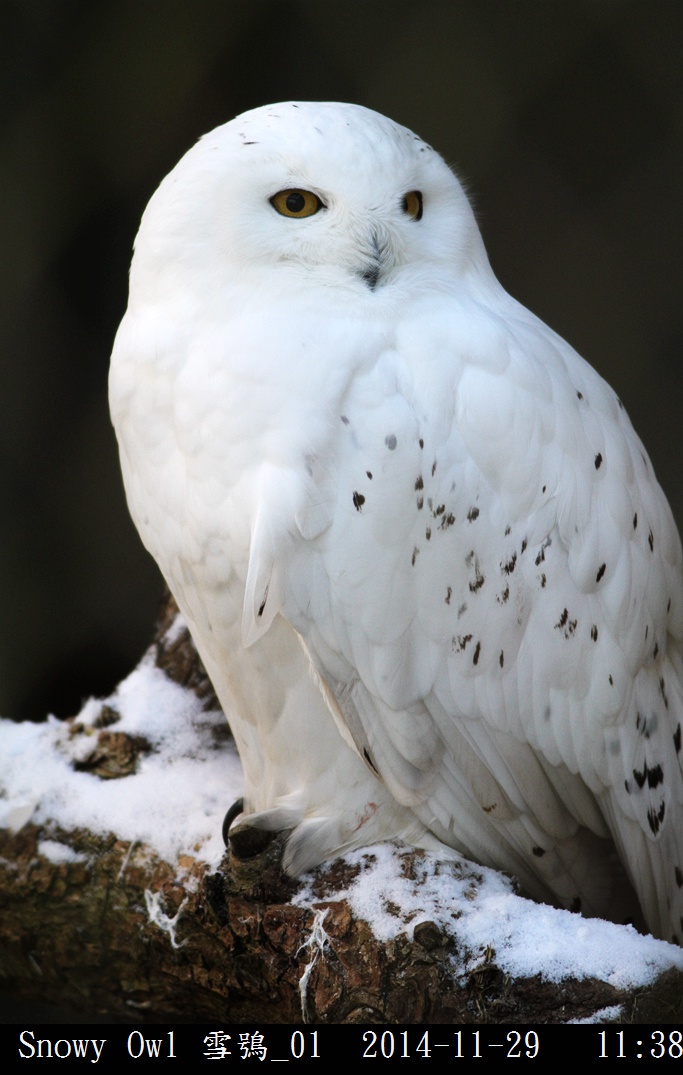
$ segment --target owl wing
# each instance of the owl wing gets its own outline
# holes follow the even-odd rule
[[[617,865],[609,866],[604,839],[611,835],[636,889],[651,930],[669,937],[681,913],[683,781],[680,768],[683,605],[680,544],[674,522],[644,451],[612,389],[557,336],[508,298],[499,315],[475,306],[403,320],[374,361],[350,376],[342,394],[329,402],[330,434],[307,457],[292,510],[265,508],[254,535],[244,630],[254,638],[278,611],[299,631],[331,698],[342,730],[400,803],[407,805],[444,842],[482,861],[514,872],[533,895],[615,918],[633,911],[617,897],[626,887]]]

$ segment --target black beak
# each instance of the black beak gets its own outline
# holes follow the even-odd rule
[[[380,273],[380,267],[378,263],[374,263],[372,267],[366,270],[361,276],[371,291],[374,290],[378,281]]]
[[[372,240],[372,248],[368,251],[371,259],[368,266],[361,274],[362,278],[370,290],[374,290],[378,283],[381,274],[385,266],[386,256],[385,244],[380,242],[378,235],[374,234]]]

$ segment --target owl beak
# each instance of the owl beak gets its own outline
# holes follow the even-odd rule
[[[380,267],[379,263],[375,262],[361,274],[362,278],[369,288],[370,290],[374,290],[378,281],[380,273]]]
[[[386,267],[388,250],[386,241],[381,239],[377,232],[374,232],[371,239],[367,254],[367,260],[359,274],[370,290],[375,290],[380,278]]]

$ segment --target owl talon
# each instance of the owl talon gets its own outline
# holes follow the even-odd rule
[[[244,800],[240,796],[232,805],[228,810],[225,816],[222,827],[222,837],[226,848],[230,848],[231,844],[229,840],[229,830],[236,817],[242,813],[244,808]]]
[[[278,832],[260,828],[246,821],[242,824],[237,826],[229,836],[228,845],[231,852],[238,860],[245,860],[253,858],[263,853],[278,836]]]
[[[246,820],[230,832],[233,822],[244,810],[244,798],[238,798],[228,810],[223,821],[222,832],[224,844],[237,859],[244,860],[253,858],[265,851],[277,836],[278,832],[257,827],[251,820]]]

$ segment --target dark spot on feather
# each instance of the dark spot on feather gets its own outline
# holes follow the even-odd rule
[[[501,668],[505,667],[504,666],[504,652],[505,651],[501,650],[499,658],[499,663]]]
[[[469,510],[467,514],[467,518],[470,523],[476,520],[480,513],[479,509],[475,506],[472,506]]]
[[[540,858],[544,856],[546,852],[542,847],[538,846],[533,846],[532,851],[533,855]]]
[[[446,530],[452,526],[455,521],[455,517],[452,512],[447,514],[443,516],[440,525],[440,530]]]
[[[445,512],[445,504],[441,504],[434,509],[432,513],[435,518],[441,515]]]
[[[452,587],[448,586],[445,601],[446,605],[450,605],[452,594]]]
[[[435,460],[432,465],[431,472],[432,476],[434,476],[437,468],[437,461]]]
[[[389,450],[394,450],[397,445],[397,440],[396,436],[392,434],[393,435],[388,435],[385,439],[385,444]]]
[[[416,491],[424,489],[424,484],[422,476],[418,476],[416,481],[414,487]]]
[[[642,771],[643,772],[633,769],[633,775],[635,780],[638,787],[642,789],[644,786],[647,776],[647,767],[646,763]]]
[[[430,540],[431,536],[431,528],[427,527],[425,532],[426,540]]]
[[[472,638],[472,634],[466,634],[468,635],[453,637],[452,642],[455,652],[460,652],[464,650]]]
[[[659,647],[657,642],[655,645],[653,649],[653,659],[657,659],[659,651]]]
[[[549,535],[543,542],[535,560],[535,565],[538,566],[545,561],[545,550],[552,544],[552,540]]]
[[[569,910],[573,913],[580,913],[582,906],[582,901],[580,897],[576,896],[571,902]]]
[[[649,632],[649,624],[646,624],[645,631],[645,640],[647,640]]]
[[[477,666],[481,649],[481,644],[478,640],[473,656],[473,664]]]
[[[605,573],[606,569],[606,563],[603,563],[598,570],[596,577],[596,583],[599,583]]]
[[[419,547],[415,546],[412,554],[412,558],[411,562],[413,567],[415,565],[416,559],[420,551]]]
[[[520,555],[523,554],[527,547],[528,543],[526,537],[522,542],[520,551]]]
[[[668,699],[665,688],[665,681],[663,677],[659,681],[659,687],[664,703],[666,709],[668,709],[669,704]]]
[[[597,641],[598,635],[598,630],[597,625],[592,625],[591,630],[591,637],[594,642]]]
[[[504,536],[509,536],[509,535],[511,532],[511,528],[509,525],[505,527]]]
[[[576,393],[579,400],[582,400],[583,398],[583,394],[579,391],[577,389],[577,393]]]
[[[669,598],[667,605],[667,615],[670,611],[671,607],[671,599]]]
[[[678,865],[675,868],[675,875],[676,883],[679,888],[683,887],[683,873]]]
[[[507,584],[504,590],[501,594],[496,595],[497,602],[501,604],[505,603],[509,600],[510,592],[510,588]]]
[[[367,474],[368,479],[372,480],[373,475],[372,474],[370,471],[366,471],[366,476]]]
[[[647,770],[647,777],[648,787],[652,789],[655,788],[664,781],[664,777],[662,767],[658,764],[653,769],[649,768]]]
[[[513,573],[515,569],[517,558],[517,554],[513,553],[511,558],[505,563],[501,563],[501,569],[507,576]]]
[[[543,485],[542,490],[542,494],[545,494],[546,492],[547,486],[545,485]]]
[[[468,607],[466,602],[464,602],[458,607],[457,614],[458,619],[462,617],[462,615],[466,612]]]
[[[421,438],[420,437],[419,444],[420,449],[423,449],[424,447],[424,440]]]
[[[469,589],[472,593],[476,593],[484,584],[485,578],[480,572],[478,563],[475,560],[475,581],[469,583]]]
[[[658,725],[658,718],[656,712],[648,718],[643,718],[642,734],[645,739],[649,739],[652,733],[657,731]]]
[[[416,501],[417,507],[418,510],[422,510],[424,503],[424,498],[423,496],[419,496]]]
[[[365,497],[359,492],[353,492],[353,502],[356,510],[360,512],[365,501]]]
[[[681,728],[680,722],[673,737],[674,745],[677,753],[680,753],[682,741]]]
[[[349,425],[349,420],[347,416],[343,415],[341,415],[341,420],[345,425]]]
[[[567,608],[564,608],[561,614],[558,622],[555,627],[563,632],[565,638],[567,638],[574,635],[577,624],[577,620],[570,620]]]
[[[636,512],[633,517],[633,527],[634,531],[637,527],[638,523],[638,516]]]
[[[654,809],[648,810],[647,816],[648,824],[653,834],[656,836],[663,822],[666,810],[666,805],[664,801],[662,801],[659,811],[655,813]]]
[[[263,598],[260,606],[258,610],[258,617],[261,617],[264,611],[266,605],[268,594],[269,587],[267,586],[264,592]]]
[[[624,783],[625,789],[628,794],[631,794],[631,789],[628,780],[625,780]]]
[[[650,529],[648,537],[648,543],[651,550],[652,551],[653,551],[654,539],[652,530]]]
[[[603,461],[603,458],[600,452],[595,457],[594,463],[595,465],[596,470],[599,469]]]
[[[541,581],[541,588],[545,588],[547,580],[546,577],[545,573],[542,573],[540,577]]]
[[[611,674],[608,675],[608,680],[610,685],[613,686],[614,684],[613,678]]]
[[[366,761],[378,777],[380,776],[379,770],[377,768],[367,748],[363,748],[363,754]]]

